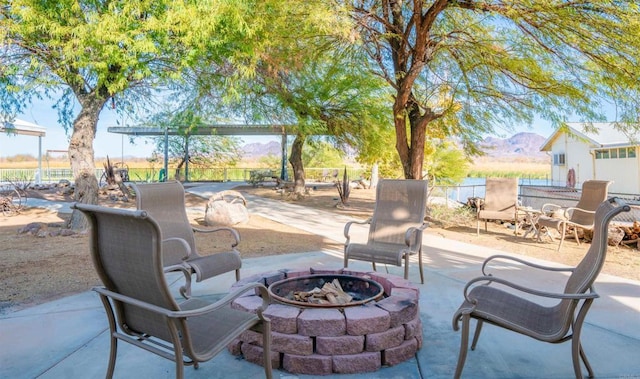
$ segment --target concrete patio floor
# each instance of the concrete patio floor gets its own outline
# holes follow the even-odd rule
[[[109,343],[106,317],[97,295],[90,290],[79,294],[0,316],[0,378],[101,378],[105,375],[108,358]],[[392,367],[384,367],[377,372],[354,375],[333,375],[328,377],[351,378],[451,378],[456,364],[461,334],[452,330],[451,317],[463,299],[462,290],[468,280],[480,274],[480,263],[488,256],[502,252],[429,235],[424,240],[425,271],[426,283],[420,287],[420,307],[424,344],[413,359]],[[604,274],[599,276],[595,289],[602,297],[596,300],[588,315],[583,329],[582,340],[585,351],[598,378],[640,378],[640,283]],[[570,354],[571,343],[551,345],[488,325],[483,330],[477,349],[469,352],[463,374],[463,378],[574,378]],[[248,197],[249,212],[342,242],[344,224],[349,218],[296,205],[259,198]],[[246,259],[243,263],[242,277],[280,269],[342,268],[342,252],[329,250]],[[174,378],[174,363],[127,344],[120,343],[114,378]],[[199,369],[185,368],[185,378],[260,378],[264,376],[262,368],[224,351],[212,360],[201,364]],[[521,266],[505,265],[500,268],[505,277],[540,289],[561,291],[565,277],[558,273],[530,276]],[[214,300],[227,292],[234,279],[232,273],[199,283],[194,283],[193,295]],[[190,192],[206,196],[232,184],[206,184],[189,188]],[[315,378],[308,375],[295,375],[276,369],[273,376],[281,378]],[[410,273],[412,283],[419,283],[417,263],[413,261]],[[370,270],[370,264],[354,261],[349,267],[358,270]],[[390,266],[388,272],[402,276],[402,268]],[[171,287],[178,288],[177,276]],[[543,264],[554,265],[548,262],[536,261]]]

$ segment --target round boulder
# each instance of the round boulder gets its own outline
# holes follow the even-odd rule
[[[249,220],[249,214],[246,205],[246,199],[239,192],[232,190],[226,190],[217,193],[211,196],[207,204],[205,214],[205,224],[208,226],[231,226],[248,222]]]

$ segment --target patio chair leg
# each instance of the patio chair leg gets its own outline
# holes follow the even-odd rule
[[[419,268],[420,274],[421,284],[424,284],[424,278],[423,261],[422,252],[422,248],[420,248],[418,252]]]
[[[117,347],[118,339],[113,335],[117,330],[116,320],[115,318],[114,311],[109,300],[104,296],[100,295],[100,299],[102,303],[106,313],[109,325],[110,346],[110,350],[108,366],[106,377],[108,379],[112,378],[114,373],[117,356]]]
[[[107,371],[106,378],[112,378],[114,373],[116,360],[117,356],[117,338],[111,336],[110,340],[110,350],[108,367]]]
[[[470,315],[462,315],[460,321],[462,325],[461,332],[461,343],[460,348],[456,370],[454,375],[454,379],[459,379],[462,373],[468,351],[469,337],[469,331]]]
[[[566,232],[566,225],[567,224],[563,223],[562,228],[561,236],[560,238],[560,242],[557,251],[560,251],[565,238]]]
[[[407,280],[408,280],[409,272],[409,259],[410,255],[408,254],[404,254],[405,261],[404,274],[404,279]]]
[[[475,350],[480,334],[483,325],[483,321],[479,320],[477,320],[477,323],[472,342],[471,346],[471,350]]]
[[[578,236],[577,227],[575,227],[573,228],[574,232],[574,236],[576,241],[579,246],[580,244],[580,240]]]
[[[583,379],[581,364],[581,359],[587,369],[590,378],[594,377],[594,373],[580,342],[581,330],[586,315],[592,303],[593,299],[590,299],[585,301],[579,311],[573,326],[572,345],[572,357],[575,375],[577,379]]]
[[[263,330],[262,329],[263,337],[263,352],[264,360],[263,364],[264,364],[265,375],[267,379],[271,379],[272,377],[271,347],[271,325],[270,320],[262,320]]]

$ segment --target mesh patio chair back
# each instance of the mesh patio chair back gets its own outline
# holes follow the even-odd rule
[[[428,184],[426,180],[381,180],[376,189],[376,200],[372,218],[366,222],[370,223],[367,244],[350,243],[349,231],[350,227],[354,222],[346,223],[345,228],[345,267],[347,267],[349,259],[362,260],[372,262],[375,271],[375,263],[391,264],[402,267],[402,261],[405,260],[405,278],[408,278],[408,272],[409,256],[418,254],[421,282],[424,282],[422,263],[422,232],[427,226],[424,221],[426,210]]]
[[[185,274],[186,283],[181,290],[183,296],[189,297],[191,292],[191,273],[196,274],[196,281],[202,281],[227,272],[235,271],[236,280],[240,280],[240,270],[242,262],[239,252],[235,248],[241,239],[236,230],[230,227],[204,228],[196,228],[191,225],[185,208],[185,191],[181,183],[176,181],[139,184],[133,185],[136,196],[136,202],[138,210],[145,210],[159,225],[165,238],[178,238],[185,241],[189,246],[189,253],[185,256],[184,250],[166,247],[163,259],[165,271],[181,271],[187,268],[190,272]],[[220,232],[229,233],[232,237],[233,241],[228,251],[202,255],[198,251],[193,231],[202,232]]]
[[[159,224],[144,211],[131,211],[76,203],[75,208],[79,210],[88,218],[91,228],[91,241],[90,248],[93,264],[104,287],[93,288],[100,296],[109,322],[111,347],[107,377],[113,377],[116,362],[118,341],[124,341],[176,362],[176,378],[183,378],[183,365],[195,365],[208,360],[224,349],[238,336],[246,330],[259,325],[270,332],[270,322],[262,317],[261,310],[268,306],[269,296],[264,286],[249,285],[215,303],[192,298],[178,303],[172,294],[165,278],[163,262],[163,236]],[[257,314],[230,309],[229,302],[246,292],[255,293],[256,289],[263,295],[263,306]],[[270,333],[264,333],[265,355],[264,366],[268,378],[271,374],[271,363],[269,353]],[[188,249],[187,243],[176,240],[183,249]]]
[[[470,349],[475,349],[484,322],[550,343],[559,343],[571,340],[573,367],[576,378],[582,378],[582,362],[587,369],[589,376],[593,378],[593,372],[580,341],[581,329],[587,313],[597,295],[594,284],[603,267],[608,246],[608,224],[618,213],[630,211],[630,207],[618,199],[614,198],[600,203],[595,215],[594,239],[587,253],[576,267],[568,268],[548,267],[533,263],[509,255],[498,255],[487,258],[482,267],[482,275],[468,282],[464,291],[465,300],[453,316],[453,327],[456,331],[462,323],[462,338],[457,368],[454,377],[460,378],[467,354],[471,317],[477,321],[476,329]],[[512,261],[519,265],[528,266],[530,270],[543,270],[561,275],[560,272],[570,272],[562,293],[553,293],[525,287],[518,283],[501,278],[500,272],[492,270],[493,260],[499,266],[504,265],[504,261]],[[527,270],[523,274],[531,272]]]
[[[185,193],[184,188],[178,181],[170,181],[168,182],[163,182],[143,184],[135,184],[134,189],[136,193],[136,201],[137,209],[144,210],[155,219],[166,237],[182,238],[189,246],[192,252],[197,252],[194,234],[187,215],[185,205]],[[165,266],[174,265],[182,263],[184,257],[176,252],[167,251],[163,257]]]
[[[424,222],[426,211],[427,182],[423,180],[383,180],[378,184],[374,211],[368,236],[369,244],[383,243],[396,244],[404,244],[407,229],[421,226]]]
[[[608,195],[608,188],[611,182],[609,181],[594,180],[584,181],[582,188],[581,196],[571,215],[570,222],[579,225],[584,225],[590,227],[594,224],[595,215],[594,213],[600,203],[606,200]],[[580,210],[586,210],[591,212],[583,212]]]
[[[560,240],[557,250],[560,251],[565,238],[568,226],[573,226],[574,236],[577,243],[580,244],[578,233],[578,227],[586,230],[593,230],[595,218],[595,212],[601,202],[606,201],[608,194],[608,188],[611,183],[610,181],[594,180],[588,180],[583,183],[580,198],[575,207],[562,208],[561,206],[553,204],[547,204],[543,205],[542,210],[543,215],[538,218],[538,223],[540,227],[548,229],[555,229],[561,232]],[[551,210],[556,212],[559,210],[563,211],[565,216],[561,217],[549,216],[545,214]],[[542,234],[538,234],[539,241]]]
[[[485,220],[485,231],[487,231],[487,220],[493,220],[516,221],[516,227],[515,232],[517,235],[517,226],[518,182],[518,178],[486,178],[485,196],[482,206],[478,208],[477,215],[477,234],[479,234],[480,226],[480,220]]]

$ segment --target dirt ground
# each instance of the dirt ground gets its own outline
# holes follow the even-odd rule
[[[18,215],[10,217],[0,216],[0,298],[0,313],[17,310],[68,295],[87,290],[100,283],[94,271],[88,249],[88,237],[86,233],[67,236],[51,235],[59,232],[68,216],[41,209],[29,208]],[[476,237],[475,224],[461,225],[451,228],[443,228],[432,222],[425,236],[434,235],[575,266],[587,249],[589,243],[579,246],[572,240],[566,240],[561,252],[556,252],[557,242],[539,243],[530,238],[525,239],[520,236],[514,236],[512,230],[503,225],[489,223],[489,231]],[[252,214],[248,224],[234,226],[242,236],[238,249],[244,258],[290,253],[299,253],[324,249],[342,250],[342,244]],[[319,187],[302,200],[295,200],[284,197],[272,188],[244,186],[236,189],[242,192],[284,201],[294,201],[299,204],[365,219],[372,214],[376,191],[369,189],[351,190],[348,209],[337,207],[339,200],[337,189],[330,186]],[[640,281],[640,254],[638,250],[627,247],[611,247],[603,272]],[[209,234],[195,234],[200,254],[223,251],[230,244],[230,236]],[[18,230],[33,222],[40,223],[44,230],[53,233],[42,233],[40,237],[29,233],[19,234]],[[32,192],[29,196],[71,201],[70,197],[57,194],[55,190]],[[100,203],[107,206],[134,207],[136,202],[111,201],[107,196],[101,196]],[[204,206],[207,200],[193,195],[187,195],[187,204]],[[194,225],[201,224],[203,216],[192,220]]]

